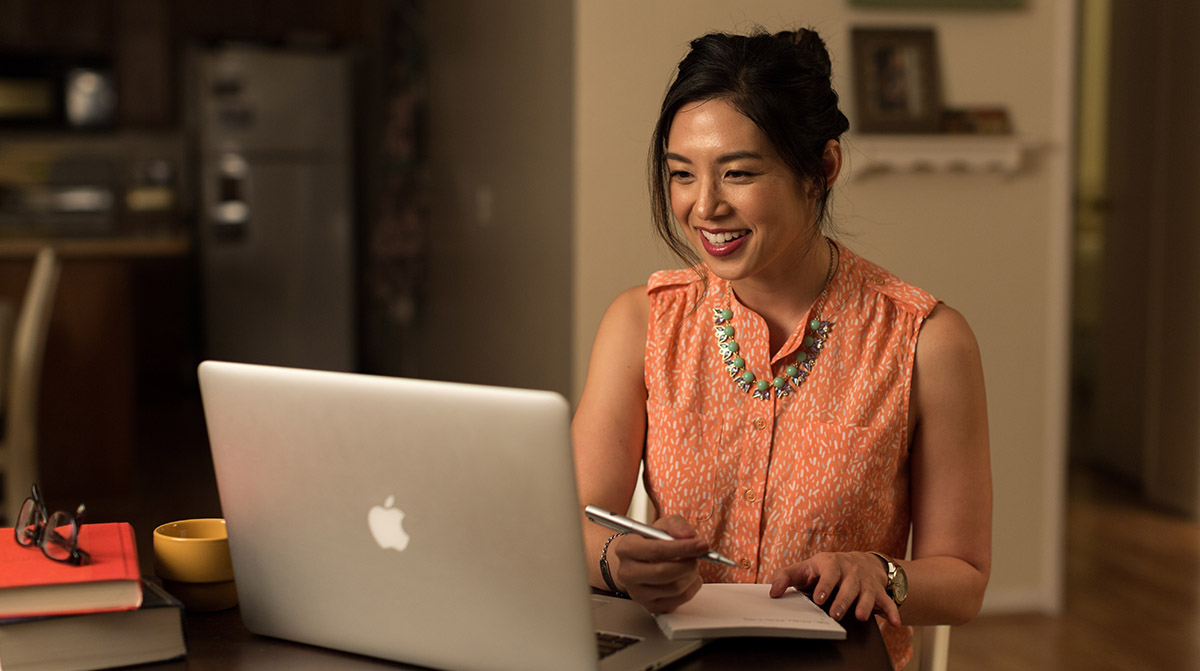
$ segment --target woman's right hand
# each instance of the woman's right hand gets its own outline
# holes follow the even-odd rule
[[[669,541],[649,539],[633,534],[626,534],[612,541],[609,552],[617,558],[617,564],[614,579],[617,585],[635,601],[652,613],[670,612],[695,596],[703,582],[699,574],[699,558],[710,550],[708,542],[697,536],[693,527],[682,517],[671,516],[657,520],[653,526],[665,531],[676,539]]]

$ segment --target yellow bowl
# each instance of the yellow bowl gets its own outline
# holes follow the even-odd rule
[[[155,529],[153,536],[156,575],[165,580],[192,583],[216,583],[232,581],[234,577],[229,550],[225,520],[208,518],[184,520],[161,525]]]
[[[181,582],[169,580],[162,580],[163,587],[182,602],[187,610],[195,612],[210,612],[228,609],[238,604],[238,598],[235,582],[231,581],[200,583]]]

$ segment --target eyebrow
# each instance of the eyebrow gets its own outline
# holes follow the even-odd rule
[[[759,153],[747,150],[732,152],[718,156],[716,160],[717,164],[722,164],[745,159],[753,159],[762,160],[764,157]],[[678,154],[671,152],[667,152],[664,157],[668,160],[672,160],[690,164],[690,159]]]

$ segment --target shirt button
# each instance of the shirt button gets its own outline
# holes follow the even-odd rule
[[[745,570],[749,570],[752,566],[752,562],[748,559],[744,558],[740,562],[740,567]]]
[[[747,501],[752,502],[756,500],[756,495],[754,491],[748,488],[745,492],[745,497]]]
[[[759,417],[753,420],[753,425],[756,430],[762,430],[766,428],[767,423],[764,418]]]

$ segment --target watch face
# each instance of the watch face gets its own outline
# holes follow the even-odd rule
[[[892,581],[893,594],[893,598],[898,605],[903,603],[907,599],[908,591],[907,577],[905,571],[900,566],[896,565],[895,575]]]

